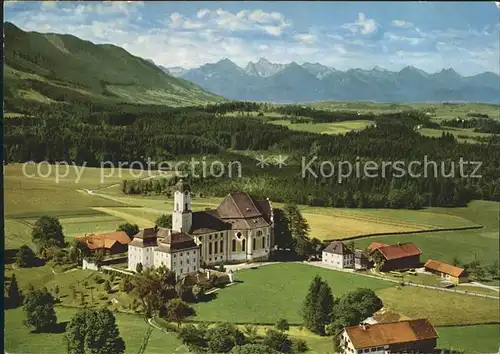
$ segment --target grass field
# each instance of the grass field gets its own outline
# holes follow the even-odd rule
[[[377,291],[378,296],[382,299],[385,307],[392,311],[400,313],[411,318],[428,318],[433,325],[446,325],[469,324],[499,322],[498,315],[500,309],[498,300],[471,296],[409,286],[399,288],[393,287]]]
[[[299,123],[293,124],[288,120],[277,120],[269,122],[271,123],[285,126],[292,130],[303,131],[322,134],[344,134],[351,131],[357,130],[361,130],[374,123],[372,121],[364,120],[358,120],[341,122],[329,123]]]
[[[482,229],[463,230],[444,232],[434,232],[415,234],[380,236],[364,238],[355,240],[356,246],[364,248],[374,241],[389,243],[404,242],[414,242],[423,252],[421,259],[433,258],[446,262],[452,262],[455,255],[462,262],[469,262],[475,259],[479,260],[482,265],[490,264],[499,258],[498,243],[499,245],[499,232],[498,217],[500,209],[500,203],[489,201],[472,201],[467,207],[459,208],[430,208],[439,217],[454,216],[469,220],[471,223],[483,225]]]
[[[17,354],[44,354],[61,353],[65,347],[63,340],[63,333],[30,333],[29,329],[23,325],[24,313],[22,308],[5,311],[5,336],[4,343],[6,352]],[[147,332],[149,325],[139,316],[119,313],[115,313],[120,334],[125,341],[126,347],[125,353],[132,354],[138,353]],[[153,329],[147,342],[147,346],[144,353],[153,354],[176,353],[185,353],[187,350],[177,338],[175,334],[167,334],[158,330]],[[68,322],[77,311],[76,309],[68,308],[56,307],[58,322]]]
[[[39,216],[48,215],[59,217],[66,235],[71,237],[93,232],[113,231],[125,220],[112,214],[100,211],[98,207],[118,207],[126,205],[118,201],[93,196],[80,190],[87,189],[99,189],[119,184],[122,179],[148,177],[147,172],[142,173],[135,171],[131,172],[127,169],[118,170],[83,167],[77,169],[71,165],[68,171],[62,165],[59,171],[60,179],[56,179],[57,171],[54,165],[40,167],[39,171],[32,165],[27,164],[24,175],[21,164],[10,164],[4,167],[5,221],[6,248],[16,248],[24,244],[32,246],[30,233],[32,225]],[[40,173],[45,176],[41,178]]]
[[[439,336],[438,345],[443,348],[463,349],[467,354],[492,353],[497,353],[500,346],[500,333],[499,326],[494,324],[495,325],[477,325],[453,327],[438,327],[437,330]]]
[[[274,265],[269,265],[256,269],[241,270],[236,273],[237,279],[243,281],[218,291],[216,299],[209,302],[196,305],[197,316],[193,319],[203,321],[223,321],[247,323],[275,323],[278,318],[285,318],[292,324],[301,324],[301,318],[299,312],[301,305],[313,277],[317,274],[329,283],[334,294],[338,296],[362,286],[374,289],[381,289],[393,286],[394,284],[386,281],[343,273],[296,263],[282,263]]]

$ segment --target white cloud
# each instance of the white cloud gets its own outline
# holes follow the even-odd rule
[[[200,9],[197,13],[197,18],[200,19],[201,19],[210,12],[208,9]]]
[[[413,37],[400,36],[390,32],[386,32],[383,37],[391,41],[405,42],[412,45],[416,45],[420,43],[425,39],[421,38]]]
[[[315,38],[315,36],[311,34],[305,33],[303,34],[298,34],[294,36],[294,39],[298,40],[296,41],[306,42],[310,42],[314,40]]]
[[[500,1],[495,1],[495,3],[496,7],[500,9]]]
[[[392,23],[393,26],[401,28],[409,28],[413,27],[413,23],[403,20],[393,20]]]
[[[378,27],[377,23],[374,19],[370,19],[366,17],[364,13],[360,13],[358,14],[358,18],[357,22],[344,24],[342,27],[347,29],[354,33],[360,32],[362,34],[370,34],[376,31]]]

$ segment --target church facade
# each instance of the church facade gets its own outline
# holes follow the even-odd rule
[[[175,186],[172,220],[172,229],[166,229],[157,227],[141,230],[129,245],[128,252],[128,269],[135,271],[139,262],[145,268],[153,266],[157,267],[163,264],[180,276],[196,271],[205,264],[232,263],[250,261],[263,261],[269,258],[274,241],[274,226],[272,206],[270,200],[257,200],[244,192],[229,193],[216,209],[195,212],[191,211],[191,189],[189,185],[181,180]]]

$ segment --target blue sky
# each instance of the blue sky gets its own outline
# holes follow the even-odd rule
[[[4,19],[24,29],[42,32],[68,33],[96,43],[110,43],[123,47],[134,55],[152,59],[159,65],[191,68],[226,57],[243,66],[262,57],[274,62],[289,63],[317,62],[343,70],[354,68],[372,69],[376,65],[393,71],[411,65],[432,73],[450,67],[464,75],[470,75],[485,71],[500,72],[500,59],[499,55],[500,5],[494,2],[282,2],[136,2],[30,2],[12,1],[5,3]]]

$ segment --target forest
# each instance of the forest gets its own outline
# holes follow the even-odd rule
[[[369,119],[377,123],[361,131],[355,131],[342,135],[330,135],[293,131],[283,126],[268,124],[258,117],[227,115],[232,112],[252,112],[270,110],[269,105],[255,102],[234,102],[196,107],[174,108],[152,105],[82,103],[78,104],[49,105],[15,101],[15,111],[25,116],[4,120],[5,135],[3,148],[6,162],[45,161],[71,161],[88,166],[100,166],[101,162],[140,161],[174,161],[203,156],[225,162],[241,161],[243,174],[240,178],[220,177],[197,177],[192,172],[190,179],[196,192],[206,196],[222,196],[233,190],[245,190],[261,198],[269,197],[273,201],[336,207],[419,208],[426,206],[462,206],[472,199],[500,200],[500,151],[497,140],[490,139],[481,144],[461,144],[449,133],[437,138],[422,136],[413,129],[416,124],[428,125],[433,124],[423,112],[415,110],[392,114],[372,114],[360,115],[347,112],[328,112],[294,105],[278,108],[283,115],[309,118],[316,122]],[[340,182],[335,178],[315,177],[312,173],[302,177],[301,158],[309,159],[315,156],[321,161],[400,161],[421,161],[425,155],[430,160],[445,164],[448,176],[452,168],[458,173],[458,162],[461,157],[467,161],[481,161],[481,178],[462,178],[456,172],[454,177],[404,177],[398,178],[353,176]],[[127,181],[123,193],[160,194],[169,193],[170,186],[160,181]],[[275,166],[263,169],[256,166],[256,160],[240,151],[286,155],[289,163],[282,168]],[[317,171],[322,166],[313,162],[311,169]]]

